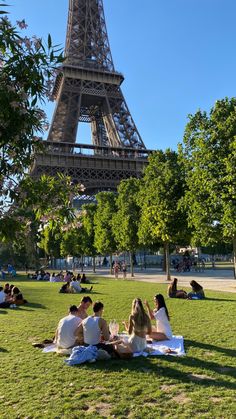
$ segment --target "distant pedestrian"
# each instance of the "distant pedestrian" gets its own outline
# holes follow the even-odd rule
[[[118,279],[119,273],[119,265],[117,261],[114,263],[114,269],[113,267],[114,271],[114,274],[116,279]]]
[[[125,261],[122,263],[123,280],[124,279],[126,279],[127,273],[127,267]]]

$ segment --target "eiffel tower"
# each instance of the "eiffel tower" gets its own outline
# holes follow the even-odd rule
[[[38,176],[43,173],[54,175],[59,171],[66,174],[85,185],[87,195],[92,195],[101,190],[115,190],[121,180],[130,177],[141,177],[143,168],[147,163],[147,157],[150,151],[146,149],[128,108],[120,87],[124,79],[123,75],[115,70],[109,44],[104,14],[103,0],[69,0],[69,8],[65,52],[65,59],[55,83],[53,94],[57,102],[47,140],[45,153],[37,154],[32,171],[32,176]],[[80,122],[91,124],[92,145],[76,143],[77,130]]]

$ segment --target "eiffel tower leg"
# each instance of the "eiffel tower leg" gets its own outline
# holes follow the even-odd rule
[[[78,88],[72,90],[68,84],[67,86],[67,79],[63,84],[55,110],[52,121],[48,136],[48,141],[59,142],[64,142],[75,143],[76,139],[78,124],[79,117],[80,113],[81,103],[82,94]]]
[[[108,114],[104,118],[104,123],[106,127],[109,138],[112,138],[112,142],[111,146],[117,146],[133,148],[145,149],[145,146],[138,131],[130,113],[120,88],[119,90],[119,98],[112,97],[108,96],[106,98],[108,110]]]

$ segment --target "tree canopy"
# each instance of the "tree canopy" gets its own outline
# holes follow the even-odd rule
[[[186,219],[184,213],[179,204],[184,194],[185,183],[183,170],[178,161],[178,156],[176,152],[169,150],[164,151],[157,151],[150,156],[148,166],[145,168],[143,181],[140,192],[139,203],[141,211],[139,234],[140,241],[145,244],[162,243],[165,247],[167,263],[167,277],[170,278],[169,269],[169,245],[172,243],[178,243],[183,242],[187,229]]]
[[[188,214],[189,225],[193,228],[193,236],[194,240],[202,245],[212,245],[218,242],[227,240],[233,242],[234,250],[234,262],[236,265],[236,173],[235,169],[236,165],[236,98],[230,99],[226,98],[216,102],[214,106],[210,111],[209,115],[205,112],[199,111],[194,115],[189,115],[189,121],[186,127],[183,146],[179,146],[179,153],[185,166],[186,180],[188,190],[185,197],[185,203]]]

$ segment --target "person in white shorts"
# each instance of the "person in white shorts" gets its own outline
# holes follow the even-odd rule
[[[143,307],[142,302],[140,298],[135,298],[132,303],[132,308],[128,323],[127,322],[123,322],[127,331],[129,335],[128,343],[128,347],[130,348],[132,353],[137,352],[143,351],[147,347],[146,336],[152,332],[151,323],[149,318]]]

